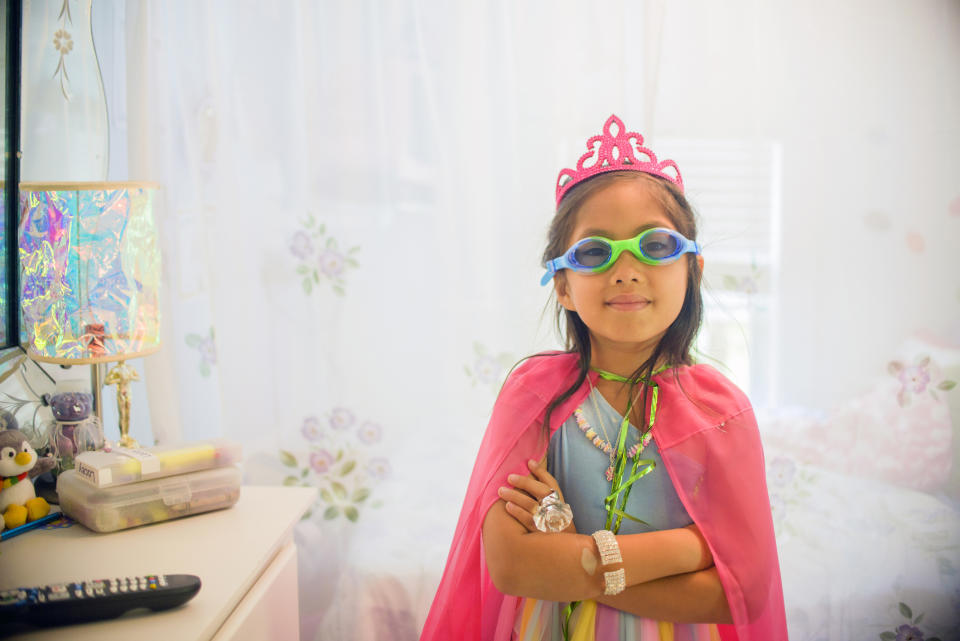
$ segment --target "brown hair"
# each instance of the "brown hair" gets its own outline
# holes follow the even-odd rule
[[[696,215],[683,194],[674,184],[664,179],[638,171],[612,171],[595,176],[573,187],[560,202],[548,232],[547,243],[542,260],[543,265],[564,253],[572,241],[571,236],[580,208],[589,197],[617,180],[642,180],[650,186],[652,193],[678,231],[690,240],[696,240],[697,232]],[[664,362],[673,365],[691,365],[690,349],[702,322],[703,307],[700,289],[701,271],[696,255],[691,253],[684,256],[688,263],[688,274],[684,302],[677,317],[668,328],[651,355],[630,377],[649,379],[657,363]],[[544,429],[548,429],[551,413],[581,386],[586,378],[591,358],[591,347],[588,328],[577,313],[566,309],[556,300],[555,307],[557,330],[565,338],[567,353],[578,353],[578,375],[574,383],[548,405],[544,421]],[[644,386],[641,408],[646,407],[648,386]]]

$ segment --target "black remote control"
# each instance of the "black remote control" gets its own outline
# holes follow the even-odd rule
[[[198,576],[185,574],[167,575],[151,575],[94,580],[82,582],[70,582],[27,588],[18,588],[0,591],[0,623],[22,623],[34,625],[61,625],[113,618],[133,609],[148,608],[154,611],[168,609],[179,605],[194,597],[202,585]]]

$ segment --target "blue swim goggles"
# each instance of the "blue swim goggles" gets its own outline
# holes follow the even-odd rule
[[[563,255],[547,262],[546,266],[548,270],[541,280],[541,285],[546,285],[560,269],[568,269],[581,272],[597,273],[604,271],[614,264],[624,250],[628,250],[641,262],[651,265],[660,265],[672,263],[685,253],[701,254],[701,248],[699,244],[688,239],[678,232],[667,228],[653,228],[644,231],[632,239],[612,240],[603,237],[595,236],[582,239],[573,244]]]

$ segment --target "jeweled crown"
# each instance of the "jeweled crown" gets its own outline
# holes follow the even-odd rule
[[[626,170],[639,171],[661,177],[673,183],[683,192],[682,176],[674,160],[659,161],[653,151],[643,146],[643,138],[639,133],[627,131],[621,119],[612,114],[607,120],[603,128],[603,133],[589,138],[586,145],[588,151],[580,157],[575,169],[564,169],[559,172],[556,190],[556,203],[560,203],[566,193],[576,184],[601,173]]]

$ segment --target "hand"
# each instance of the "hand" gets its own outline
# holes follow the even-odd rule
[[[514,487],[504,486],[499,489],[498,494],[506,503],[506,511],[530,532],[539,532],[533,520],[533,514],[539,506],[540,501],[552,492],[556,491],[562,502],[564,499],[557,480],[548,472],[544,463],[530,460],[527,464],[532,474],[526,475],[510,474],[507,481]],[[564,533],[577,533],[572,521]]]

